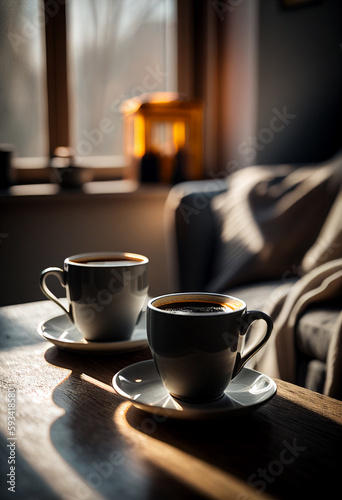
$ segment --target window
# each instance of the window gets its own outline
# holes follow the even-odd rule
[[[0,41],[1,63],[0,96],[0,142],[13,144],[19,157],[47,157],[48,151],[47,118],[46,82],[45,77],[46,72],[43,24],[38,17],[40,6],[39,0],[24,0],[20,1],[2,0],[0,4]]]
[[[124,100],[147,92],[176,90],[175,52],[175,15],[174,2],[169,0],[112,0],[108,1],[80,0],[71,0],[68,24],[72,104],[74,108],[73,121],[73,145],[79,156],[100,155],[119,155],[123,153],[123,136],[120,106]]]
[[[176,31],[176,0],[65,0],[1,0],[0,5],[1,52],[3,61],[0,98],[0,142],[13,144],[18,158],[23,159],[31,157],[40,158],[46,164],[49,153],[53,153],[54,147],[71,145],[76,155],[92,166],[114,165],[121,161],[123,150],[123,127],[120,106],[125,99],[147,92],[177,90]],[[63,90],[68,99],[59,100],[58,96]],[[67,78],[62,77],[65,67]],[[41,165],[41,161],[36,160],[36,166]],[[69,144],[63,144],[67,136]],[[63,60],[63,50],[67,53]]]

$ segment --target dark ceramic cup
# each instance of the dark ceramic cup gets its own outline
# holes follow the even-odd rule
[[[261,311],[247,311],[245,302],[240,299],[225,295],[209,293],[181,293],[165,295],[151,299],[147,306],[147,334],[149,344],[157,370],[165,387],[173,397],[190,402],[205,402],[217,399],[222,396],[232,378],[236,376],[245,364],[269,339],[273,326],[271,318]],[[267,327],[266,333],[253,347],[245,350],[245,335],[250,325],[257,320],[265,320]]]
[[[46,296],[60,306],[81,333],[85,339],[92,341],[122,341],[130,339],[147,296],[148,286],[148,259],[141,255],[129,253],[117,253],[104,252],[96,253],[81,254],[66,258],[64,262],[64,270],[56,267],[50,267],[41,272],[40,287]],[[64,306],[49,289],[46,282],[47,276],[56,276],[65,289],[68,301],[68,308]]]

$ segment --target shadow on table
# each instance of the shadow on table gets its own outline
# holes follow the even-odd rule
[[[167,457],[168,469],[181,476],[189,483],[194,484],[213,498],[220,498],[232,487],[231,494],[241,495],[233,498],[253,498],[262,492],[286,499],[291,498],[295,492],[304,494],[308,498],[319,498],[332,497],[340,483],[340,452],[342,445],[341,425],[276,394],[273,399],[249,415],[210,421],[189,422],[185,421],[160,419],[157,415],[149,414],[126,403],[122,404],[117,413],[116,420],[125,422],[126,428],[122,425],[127,437],[141,446],[152,461],[158,463],[158,456]],[[207,469],[208,457],[212,477],[208,477]]]
[[[11,483],[11,477],[6,476],[11,472],[8,461],[9,457],[9,451],[8,444],[11,442],[0,433],[0,465],[1,471],[0,494],[0,498],[4,499],[9,498],[44,500],[60,500],[59,494],[51,488],[49,484],[31,467],[29,463],[16,447],[15,454],[15,475]]]
[[[51,427],[50,434],[52,442],[58,452],[78,473],[71,491],[65,491],[71,498],[84,500],[97,498],[96,493],[102,498],[139,499],[153,499],[182,498],[194,498],[192,490],[177,482],[168,470],[160,470],[158,465],[137,453],[136,444],[127,438],[113,418],[115,413],[124,399],[115,393],[111,385],[113,375],[124,366],[132,362],[133,353],[110,356],[106,355],[76,355],[53,347],[46,351],[45,358],[50,364],[71,370],[70,375],[61,382],[53,391],[53,400],[57,405],[65,410],[65,414],[56,420]],[[139,351],[139,361],[143,357],[150,358],[149,349],[145,352]],[[200,499],[201,495],[195,497]]]
[[[248,415],[209,421],[179,421],[137,409],[114,393],[111,382],[115,372],[135,361],[132,353],[112,356],[77,356],[51,348],[46,353],[47,362],[73,371],[54,391],[53,398],[57,405],[65,409],[65,415],[57,420],[51,428],[51,438],[56,448],[84,479],[75,485],[75,498],[92,498],[91,492],[96,490],[107,498],[145,498],[200,498],[204,497],[244,499],[257,497],[262,492],[281,498],[288,498],[301,491],[312,498],[332,494],[339,482],[339,460],[342,443],[341,426],[336,423],[277,394],[263,406]],[[144,355],[140,352],[137,361],[151,358],[147,349]]]
[[[53,317],[55,309],[57,306],[50,301],[45,301],[16,305],[5,306],[0,308],[0,347],[2,350],[11,349],[28,345],[38,344],[42,342],[42,338],[37,332],[37,323],[50,317]]]

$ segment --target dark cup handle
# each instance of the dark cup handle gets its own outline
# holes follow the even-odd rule
[[[61,307],[68,317],[72,320],[70,313],[52,292],[48,288],[46,283],[46,279],[49,275],[53,275],[57,277],[63,287],[65,287],[64,274],[63,270],[57,267],[51,267],[42,271],[40,278],[40,287],[43,293],[51,300]]]
[[[232,379],[240,372],[243,367],[266,343],[269,339],[271,335],[273,328],[273,323],[271,318],[266,314],[260,311],[251,311],[245,312],[241,318],[241,330],[240,335],[245,335],[253,322],[257,320],[264,320],[267,325],[267,329],[265,334],[258,344],[250,349],[246,353],[242,355],[238,354],[233,372]]]

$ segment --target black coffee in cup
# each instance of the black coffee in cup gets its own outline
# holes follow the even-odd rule
[[[159,308],[166,311],[177,314],[199,314],[218,313],[227,312],[227,310],[235,310],[232,306],[215,302],[203,301],[185,301],[181,302],[173,302],[160,305]]]
[[[135,265],[144,262],[144,259],[127,255],[127,256],[119,258],[105,256],[99,255],[100,256],[95,256],[91,258],[83,257],[78,258],[70,259],[72,263],[79,264],[97,266],[119,266],[126,265],[124,266]]]

